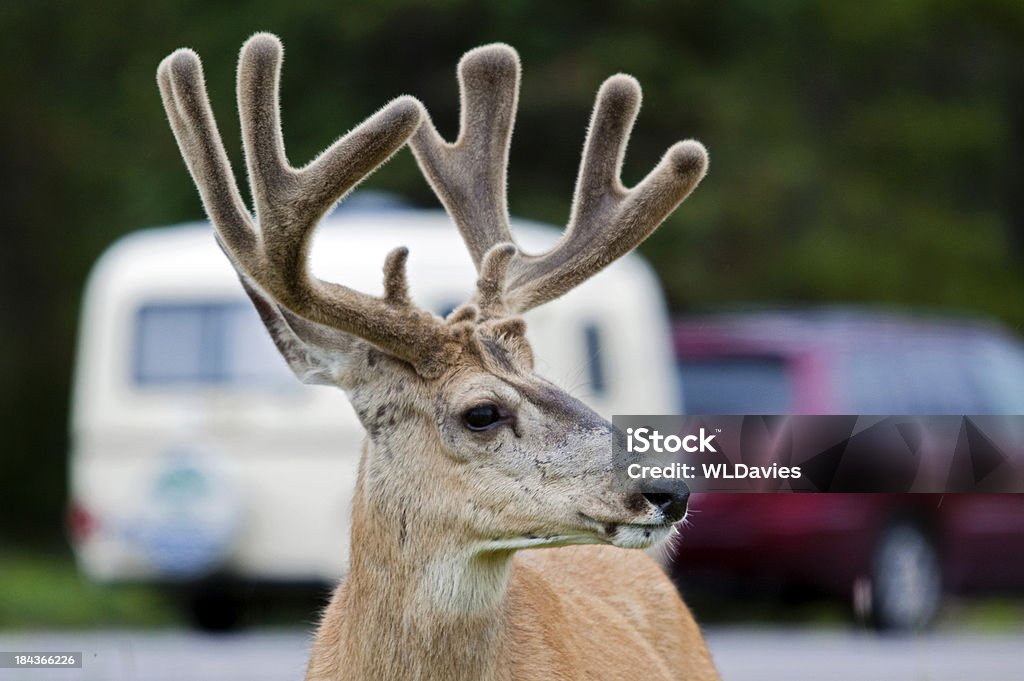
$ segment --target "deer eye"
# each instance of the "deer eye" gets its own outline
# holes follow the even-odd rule
[[[467,428],[474,431],[486,431],[505,421],[504,415],[497,405],[488,403],[475,406],[467,410],[463,415],[463,421]]]

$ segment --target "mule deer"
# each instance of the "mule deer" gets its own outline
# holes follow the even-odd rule
[[[686,488],[654,494],[618,490],[612,483],[611,424],[536,373],[520,313],[557,298],[636,246],[692,191],[706,171],[706,153],[698,142],[677,143],[641,183],[629,191],[618,180],[626,142],[640,103],[640,88],[630,76],[614,75],[601,86],[584,150],[569,226],[560,242],[544,255],[523,255],[514,244],[506,210],[505,174],[519,83],[518,56],[500,43],[472,50],[460,61],[461,131],[455,144],[444,143],[419,101],[407,96],[394,100],[301,169],[288,165],[277,110],[282,47],[273,35],[257,34],[243,46],[238,71],[238,104],[255,217],[248,212],[239,193],[207,99],[200,61],[191,50],[178,50],[160,63],[158,82],[171,126],[224,249],[281,353],[302,381],[342,387],[367,431],[354,498],[350,572],[327,607],[313,646],[306,679],[709,679],[718,678],[694,620],[659,567],[643,551],[619,551],[610,547],[645,548],[666,537],[686,512]],[[475,298],[441,319],[413,305],[405,280],[406,249],[396,248],[385,259],[382,298],[312,277],[306,264],[312,231],[328,208],[408,141],[427,179],[455,221],[479,271]]]

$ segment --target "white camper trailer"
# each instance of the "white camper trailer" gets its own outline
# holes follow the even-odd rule
[[[121,239],[104,254],[90,276],[83,304],[73,399],[70,465],[70,511],[72,539],[81,570],[92,579],[189,583],[215,574],[244,580],[293,582],[336,580],[345,568],[349,539],[349,508],[363,431],[341,390],[300,385],[279,356],[206,222],[142,231]],[[541,373],[568,388],[602,413],[675,413],[678,408],[667,317],[657,280],[641,258],[630,254],[575,291],[525,316]],[[408,245],[410,289],[417,303],[442,315],[469,297],[476,273],[455,228],[441,211],[393,210],[372,212],[342,210],[317,229],[312,266],[317,275],[368,292],[381,293],[384,255],[396,245]],[[546,226],[514,222],[518,240],[526,250],[545,250],[560,234]]]

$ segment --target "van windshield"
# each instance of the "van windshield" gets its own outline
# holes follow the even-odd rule
[[[203,302],[164,302],[143,304],[136,313],[133,359],[133,379],[136,384],[146,386],[177,385],[234,385],[277,387],[292,385],[295,380],[290,370],[274,346],[252,306],[245,301]]]
[[[873,348],[847,353],[837,365],[836,389],[849,413],[870,414],[943,415],[995,415],[1024,413],[1024,353],[1018,345],[999,337],[910,338],[899,344],[877,344]]]
[[[1018,341],[995,334],[904,335],[882,336],[866,341],[826,344],[820,360],[829,370],[798,381],[789,362],[783,357],[728,354],[681,358],[678,363],[687,413],[712,415],[789,414],[801,403],[803,413],[918,415],[1005,415],[1024,414],[1024,347]]]

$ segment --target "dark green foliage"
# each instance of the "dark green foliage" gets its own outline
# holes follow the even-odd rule
[[[0,254],[4,323],[0,331],[3,449],[0,453],[0,537],[59,539],[67,437],[66,412],[79,294],[90,264],[115,237],[140,227],[200,218],[202,209],[165,121],[153,75],[161,58],[184,45],[203,55],[213,105],[237,169],[242,167],[233,89],[237,49],[257,29],[280,34],[287,50],[282,89],[285,133],[293,163],[301,164],[388,100],[404,91],[423,99],[443,135],[453,138],[459,109],[453,67],[465,49],[498,40],[517,46],[524,66],[523,90],[510,164],[510,207],[518,215],[564,224],[593,95],[605,76],[621,70],[637,76],[647,96],[628,151],[624,181],[637,182],[673,140],[699,138],[712,155],[709,176],[690,200],[642,247],[665,278],[675,310],[745,302],[883,302],[974,310],[996,315],[1019,330],[1024,324],[1024,189],[1017,166],[1024,153],[1024,5],[1000,0],[875,3],[719,2],[540,3],[521,0],[438,0],[429,7],[391,0],[356,4],[322,0],[300,3],[259,0],[231,3],[108,0],[88,4],[40,0],[0,2],[0,87],[5,93],[0,141],[1,223],[8,244]],[[437,204],[407,151],[369,181],[376,188],[396,190],[427,206]]]

